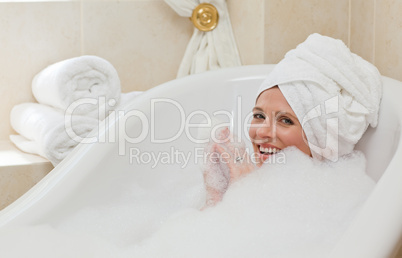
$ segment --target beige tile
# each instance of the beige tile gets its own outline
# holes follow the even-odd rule
[[[235,38],[238,48],[241,60],[243,65],[258,64],[264,63],[264,0],[250,0],[246,1],[242,0],[230,0],[232,1],[227,1],[229,13]]]
[[[73,0],[73,1],[90,2],[162,2],[165,0]]]
[[[193,31],[192,25],[188,18],[178,16],[166,3],[158,1],[133,2],[83,2],[84,53],[100,56],[110,61],[116,68],[121,79],[123,92],[138,90],[145,90],[164,82],[175,78],[185,50]]]
[[[402,81],[402,15],[401,17],[402,9],[402,1],[388,0],[382,0],[380,1],[376,1],[376,10],[375,45],[375,58],[374,60],[375,64],[379,69],[382,74]]]
[[[375,0],[351,0],[351,7],[350,46],[351,51],[359,55],[368,61],[374,62],[374,10]]]
[[[1,56],[0,63],[0,93],[2,105],[0,111],[0,116],[3,120],[2,126],[0,126],[0,140],[8,139],[8,135],[12,132],[9,122],[9,115],[11,108],[15,105],[23,102],[34,101],[31,91],[31,82],[34,75],[46,66],[57,61],[80,54],[80,4],[68,2],[54,2],[50,3],[39,2],[35,3],[0,3],[0,39],[1,45],[0,52]]]
[[[41,163],[39,164],[16,166],[0,167],[0,209],[2,209],[17,199],[25,193],[31,188],[53,169],[53,166],[49,163]]]
[[[286,52],[295,47],[306,39],[308,35],[315,32],[343,40],[348,45],[348,34],[349,0],[340,0],[336,1],[330,0],[265,0],[265,63],[276,63],[281,60]]]

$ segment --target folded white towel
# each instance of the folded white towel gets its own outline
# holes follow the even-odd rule
[[[369,125],[374,127],[377,125],[379,106],[382,94],[382,83],[380,74],[376,67],[350,51],[342,41],[317,34],[312,34],[295,49],[288,52],[283,59],[268,76],[259,89],[258,96],[267,89],[277,85],[297,116],[304,129],[313,157],[320,159],[325,158],[335,161],[340,156],[350,153]]]
[[[97,128],[99,120],[89,117],[75,115],[71,116],[65,116],[64,112],[46,105],[35,103],[23,103],[13,107],[10,115],[11,125],[15,131],[21,135],[10,135],[10,139],[17,147],[26,152],[40,155],[47,158],[55,166],[70,153],[70,151],[80,143],[93,129]]]
[[[81,56],[74,58],[68,59],[51,65],[44,69],[33,78],[32,87],[33,94],[38,102],[42,104],[46,104],[60,109],[65,110],[75,101],[80,100],[80,105],[74,108],[73,114],[90,116],[95,117],[101,120],[105,118],[102,114],[106,114],[113,108],[108,104],[109,100],[113,99],[118,103],[121,91],[120,80],[116,69],[106,60],[96,56]],[[98,112],[98,110],[105,111],[107,112]]]

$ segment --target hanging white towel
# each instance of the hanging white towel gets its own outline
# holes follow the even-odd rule
[[[204,71],[217,69],[225,67],[240,66],[241,62],[233,34],[227,6],[226,0],[203,0],[203,2],[212,4],[217,8],[219,15],[219,21],[217,26],[214,30],[206,32],[201,31],[195,28],[192,36],[185,52],[181,65],[180,65],[177,77],[182,77],[191,74],[199,73]],[[181,16],[186,17],[191,17],[194,9],[196,7],[201,3],[201,0],[166,0],[164,1]]]
[[[107,101],[113,99],[117,102],[119,101],[121,90],[120,80],[116,69],[105,59],[95,56],[81,56],[58,62],[47,67],[35,76],[32,83],[32,88],[33,94],[39,103],[49,105],[64,110],[68,109],[72,103],[78,100],[82,101],[74,109],[74,114],[96,117],[101,120],[105,118],[103,114],[107,114],[112,108]],[[98,110],[104,110],[107,112],[98,112]]]

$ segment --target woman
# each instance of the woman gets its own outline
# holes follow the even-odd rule
[[[240,177],[253,171],[287,147],[294,146],[311,158],[325,162],[336,162],[338,158],[350,154],[353,150],[355,145],[369,126],[377,126],[378,112],[382,91],[381,77],[377,69],[371,64],[351,52],[342,41],[317,34],[312,34],[295,49],[288,52],[283,59],[268,76],[259,89],[253,111],[253,119],[249,131],[249,135],[252,142],[255,159],[248,157],[235,157],[235,153],[240,153],[233,144],[233,139],[228,130],[222,132],[221,138],[228,139],[224,144],[214,144],[210,150],[220,154],[222,164],[227,164],[230,174],[226,187],[216,187],[213,180],[218,170],[204,170],[204,179],[207,192],[207,206],[212,206],[221,200],[228,186],[234,182]]]

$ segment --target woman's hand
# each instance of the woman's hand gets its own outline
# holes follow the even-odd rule
[[[250,157],[246,151],[240,154],[231,151],[232,146],[228,146],[228,149],[220,145],[216,145],[216,149],[219,153],[221,157],[221,161],[227,165],[229,169],[230,173],[229,181],[229,185],[233,183],[243,176],[253,171],[256,167],[251,161]]]
[[[228,128],[225,128],[217,133],[217,142],[211,143],[207,149],[207,163],[204,169],[204,178],[207,194],[207,199],[206,206],[212,206],[222,200],[224,194],[229,186],[243,176],[249,173],[255,169],[255,165],[252,163],[251,159],[246,150],[244,143],[237,140],[235,136],[231,134]]]

